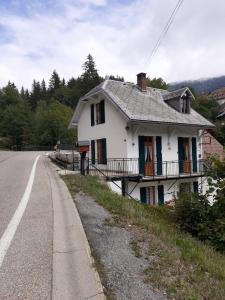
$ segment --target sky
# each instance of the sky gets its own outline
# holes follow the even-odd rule
[[[180,81],[190,79],[206,78],[225,74],[225,41],[224,37],[225,29],[225,0],[184,0],[178,12],[172,25],[154,57],[150,62],[151,53],[168,19],[178,0],[37,0],[0,0],[0,87],[5,85],[9,80],[15,83],[19,87],[23,86],[30,89],[33,79],[40,80],[44,78],[47,82],[54,69],[67,80],[72,77],[76,77],[82,74],[82,65],[89,53],[93,56],[99,73],[103,77],[110,74],[123,76],[126,81],[135,82],[137,73],[146,71],[148,78],[161,77],[168,82]]]

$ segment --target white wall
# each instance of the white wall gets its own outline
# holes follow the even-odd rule
[[[129,182],[128,185],[128,193],[129,193],[133,190],[133,192],[131,194],[132,197],[140,201],[140,189],[141,187],[145,187],[154,186],[155,188],[155,195],[156,203],[158,203],[158,188],[157,190],[158,185],[163,185],[164,187],[164,202],[167,202],[173,199],[173,195],[178,193],[180,188],[179,186],[181,182],[182,183],[190,182],[192,191],[193,191],[193,183],[194,181],[198,181],[200,188],[200,182],[201,180],[197,178],[185,178],[187,179],[171,180],[167,180],[152,182],[144,182],[140,183],[136,186],[136,182]],[[109,187],[115,192],[116,192],[121,195],[121,190],[112,183],[108,183]],[[122,184],[117,181],[116,183],[120,185]],[[134,191],[133,189],[135,187]]]
[[[174,127],[155,125],[135,125],[132,129],[132,127],[128,130],[127,149],[127,154],[130,158],[139,156],[138,136],[154,136],[152,137],[161,136],[162,138],[162,161],[174,161],[178,160],[178,137],[186,137],[191,139],[192,137],[197,137],[197,159],[199,159],[199,154],[201,154],[201,150],[198,135],[198,131],[196,128],[181,126]],[[190,156],[191,154],[191,140],[190,141]],[[156,154],[156,148],[155,150],[155,156]],[[156,156],[155,159],[156,161]]]
[[[127,135],[125,127],[126,127],[126,121],[123,115],[119,112],[116,109],[109,101],[105,100],[105,123],[91,126],[91,118],[90,105],[93,103],[97,103],[105,98],[99,96],[97,100],[90,100],[85,104],[82,112],[79,119],[78,124],[78,141],[87,140],[92,141],[90,140],[95,140],[103,138],[106,138],[107,148],[107,158],[122,158],[126,157],[127,153],[127,147],[126,143]]]

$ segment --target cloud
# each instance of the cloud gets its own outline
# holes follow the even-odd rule
[[[150,77],[160,76],[169,81],[173,81],[220,75],[225,73],[225,62],[223,57],[225,49],[225,42],[222,38],[225,21],[223,14],[225,3],[221,0],[213,1],[198,0],[184,1],[167,35],[150,65],[149,60],[151,52],[177,0],[126,0],[122,1],[90,0],[58,0],[36,1],[15,0],[0,5],[0,86],[4,85],[8,80],[14,81],[18,86],[30,87],[32,80],[45,78],[47,80],[55,68],[62,77],[67,79],[81,75],[81,67],[89,52],[93,55],[99,71],[101,75],[111,74],[124,76],[127,81],[135,81],[135,75],[141,71],[147,71]]]

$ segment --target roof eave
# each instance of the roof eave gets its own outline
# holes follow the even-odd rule
[[[169,122],[156,121],[144,120],[135,119],[131,119],[130,122],[130,123],[135,124],[133,123],[144,124],[159,124],[163,126],[169,126],[167,125],[174,126],[187,126],[209,129],[214,129],[215,127],[216,126],[212,124],[212,125],[195,124],[185,123]]]

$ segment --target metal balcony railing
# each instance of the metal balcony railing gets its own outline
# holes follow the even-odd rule
[[[140,160],[137,158],[109,158],[104,161],[104,164],[100,161],[99,163],[97,159],[93,165],[91,160],[87,159],[85,163],[87,171],[90,175],[97,175],[101,174],[107,177],[128,177],[141,176],[145,178],[150,178],[154,179],[161,178],[187,177],[194,176],[202,176],[206,170],[207,166],[205,160],[189,161],[164,161],[160,163],[154,162],[152,163],[148,162],[140,165]]]

